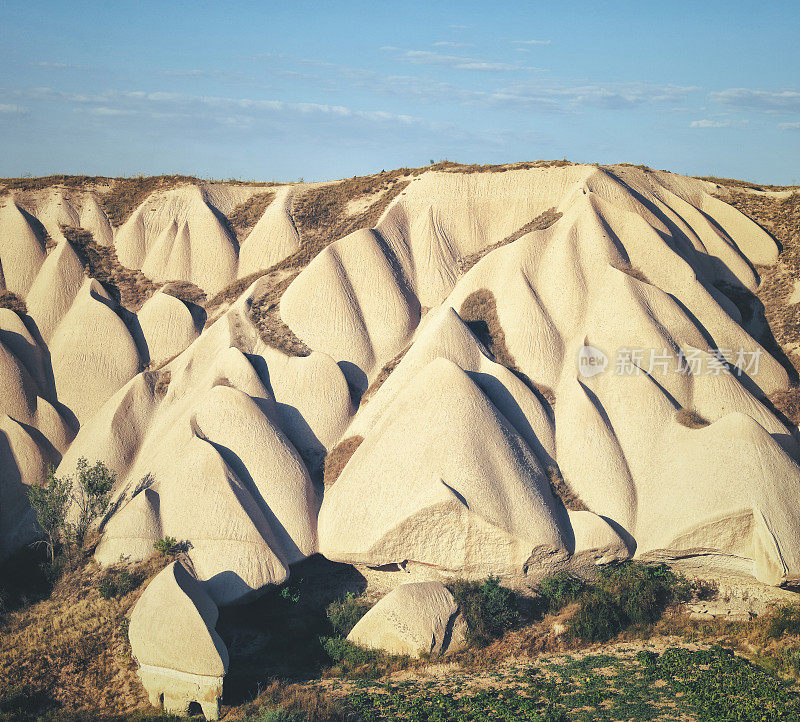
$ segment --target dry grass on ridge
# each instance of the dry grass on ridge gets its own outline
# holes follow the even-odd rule
[[[24,299],[10,291],[6,290],[7,291],[0,291],[0,308],[10,309],[19,315],[23,315],[27,314],[27,307]]]
[[[33,605],[5,615],[0,628],[0,689],[25,689],[32,693],[40,692],[48,698],[71,709],[122,713],[147,706],[147,697],[136,674],[136,665],[131,656],[127,633],[127,620],[131,610],[151,579],[169,563],[170,559],[160,555],[138,564],[121,564],[102,569],[92,561],[85,560],[80,568],[65,573],[48,598]],[[141,583],[124,597],[103,599],[98,589],[101,580],[108,574],[123,568],[138,577]]]
[[[674,415],[675,421],[684,426],[691,429],[699,429],[710,425],[710,422],[696,411],[691,409],[684,409],[686,408],[675,411]]]
[[[484,288],[476,291],[465,298],[459,311],[459,315],[473,333],[484,345],[496,362],[506,367],[519,378],[550,407],[554,407],[556,399],[553,391],[545,386],[536,383],[531,380],[520,371],[506,345],[504,332],[498,318],[494,294],[489,290]]]
[[[87,274],[118,293],[121,305],[135,313],[162,285],[165,292],[187,303],[202,304],[205,299],[205,293],[188,281],[174,281],[163,284],[153,282],[139,270],[130,269],[119,263],[114,246],[104,246],[97,243],[90,232],[86,229],[62,225],[62,232],[73,248],[84,265]]]
[[[784,198],[737,190],[741,182],[732,183],[724,179],[717,179],[722,184],[728,184],[721,198],[757,223],[775,238],[781,249],[776,265],[757,268],[762,280],[756,293],[763,306],[770,333],[758,339],[768,352],[780,357],[782,351],[791,366],[793,386],[786,391],[776,392],[769,397],[769,402],[792,424],[800,424],[800,389],[798,385],[800,374],[800,303],[788,303],[800,275],[800,192],[796,191]]]
[[[646,275],[639,269],[634,267],[628,262],[619,262],[613,265],[614,268],[639,281],[650,284],[650,282]]]
[[[363,441],[363,437],[359,436],[353,436],[343,440],[338,444],[327,454],[324,464],[324,473],[323,482],[326,489],[333,485],[336,481],[347,463]]]
[[[268,191],[256,194],[239,204],[227,214],[227,220],[237,239],[240,243],[244,241],[274,199],[275,195],[274,191]]]
[[[85,266],[86,274],[118,292],[121,304],[131,311],[137,311],[159,288],[139,270],[128,269],[119,263],[114,246],[104,246],[97,243],[90,232],[82,228],[62,226],[62,232]]]
[[[385,364],[377,376],[364,393],[361,398],[361,404],[368,402],[371,397],[376,393],[389,377],[402,360],[405,355],[410,348],[410,344],[395,357]]]
[[[521,238],[528,233],[549,228],[561,218],[562,214],[553,207],[545,211],[528,223],[504,239],[481,250],[475,253],[460,259],[458,263],[460,274],[464,274],[468,271],[481,259],[496,249],[509,244]]]

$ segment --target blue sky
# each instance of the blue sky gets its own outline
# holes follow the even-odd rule
[[[471,164],[557,158],[604,163],[627,161],[690,174],[712,174],[775,183],[800,183],[800,5],[796,2],[685,1],[591,2],[415,2],[324,2],[166,2],[47,2],[3,0],[0,10],[0,175],[79,173],[111,175],[169,173],[280,180],[338,178],[447,158]]]

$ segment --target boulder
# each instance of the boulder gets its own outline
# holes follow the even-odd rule
[[[367,648],[378,649],[394,654],[417,657],[424,653],[444,655],[458,651],[465,646],[466,623],[453,596],[441,582],[420,582],[401,585],[381,599],[354,627],[347,638],[351,642]]]
[[[218,615],[217,606],[199,583],[180,562],[173,562],[153,579],[135,606],[130,620],[129,637],[134,657],[139,664],[138,673],[153,705],[175,714],[186,714],[192,701],[199,703],[207,720],[216,720],[219,716],[219,700],[222,694],[223,679],[228,667],[228,652],[222,640],[214,630]]]

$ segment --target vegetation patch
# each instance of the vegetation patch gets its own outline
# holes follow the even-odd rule
[[[516,368],[515,362],[506,345],[505,335],[499,320],[496,307],[496,300],[493,293],[487,289],[479,289],[465,298],[460,308],[459,315],[471,331],[481,342],[496,361],[508,368]]]
[[[326,609],[326,614],[330,622],[334,633],[339,636],[345,637],[350,633],[357,623],[366,613],[370,607],[362,598],[352,592],[348,592],[343,599],[332,602]]]
[[[274,199],[275,195],[274,191],[268,191],[256,194],[236,206],[227,216],[229,224],[235,233],[237,240],[241,243],[247,236],[263,215],[265,211]]]
[[[147,706],[147,697],[136,675],[127,637],[127,618],[146,584],[165,564],[158,557],[141,564],[116,566],[104,572],[85,557],[77,567],[65,573],[56,583],[48,598],[6,615],[0,637],[0,710],[9,715],[0,720],[85,719],[112,709],[122,717],[128,712]],[[139,585],[120,589],[106,598],[103,592],[107,588],[101,581],[111,575],[121,580],[123,571],[142,581]],[[74,711],[74,715],[59,711],[61,707]]]
[[[552,493],[561,500],[565,508],[571,511],[590,511],[587,507],[564,479],[558,467],[555,464],[548,466],[546,472]]]
[[[177,281],[170,281],[164,284],[161,289],[164,293],[179,299],[186,304],[202,306],[206,300],[206,293],[201,289],[190,282],[179,280]]]
[[[501,247],[509,244],[521,238],[528,233],[548,228],[560,219],[562,214],[553,207],[545,211],[528,223],[504,239],[466,257],[459,259],[458,264],[459,273],[462,275],[472,268],[477,262],[494,250]]]
[[[90,232],[82,228],[62,226],[62,232],[73,248],[85,267],[87,274],[101,283],[116,297],[117,301],[127,309],[135,312],[157,291],[158,285],[146,277],[141,271],[126,268],[119,262],[113,246],[104,246],[97,243]]]
[[[175,556],[181,553],[185,553],[190,548],[190,543],[186,541],[180,542],[174,537],[167,536],[156,540],[153,545],[154,550],[160,555],[164,557],[168,557]]]
[[[710,425],[710,422],[698,412],[692,409],[684,409],[675,410],[674,415],[675,421],[684,426],[691,429],[698,429],[706,427]]]
[[[249,316],[258,329],[262,341],[269,346],[293,357],[304,357],[310,355],[311,350],[283,321],[280,316],[280,300],[284,292],[300,271],[295,270],[288,273],[280,269],[267,273],[264,285],[259,294],[251,300],[249,307]]]
[[[542,582],[540,591],[549,611],[558,610],[571,603],[578,605],[567,623],[567,631],[570,636],[584,642],[602,642],[610,640],[628,627],[648,625],[657,621],[668,605],[688,599],[692,593],[692,586],[686,579],[674,572],[666,564],[650,565],[630,562],[607,565],[600,570],[598,579],[594,582],[584,582],[564,572]]]
[[[110,189],[99,198],[101,205],[112,226],[117,227],[121,226],[142,203],[153,193],[159,191],[169,190],[180,185],[197,185],[202,181],[195,177],[179,175],[168,175],[164,176],[140,176],[114,179]]]
[[[448,585],[467,624],[467,641],[473,645],[484,646],[494,639],[498,638],[521,621],[516,595],[509,589],[500,585],[497,577],[491,576],[481,582],[458,580]]]
[[[0,291],[0,308],[4,308],[9,309],[21,316],[27,315],[27,307],[24,299],[21,298],[11,291]]]
[[[715,177],[698,177],[698,179],[714,183],[718,185],[728,188],[762,191],[779,191],[799,187],[795,185],[782,186],[763,184],[757,184],[747,181],[735,179]]]
[[[354,436],[343,440],[332,449],[325,458],[323,482],[326,489],[332,486],[336,481],[347,463],[363,441],[363,437],[359,436]]]
[[[74,553],[79,553],[90,527],[109,507],[110,495],[117,476],[100,460],[90,467],[85,457],[79,457],[75,475],[71,476],[56,477],[54,468],[50,468],[46,481],[41,485],[29,485],[26,490],[29,502],[36,514],[38,524],[43,533],[42,539],[37,543],[46,546],[50,563],[54,562],[57,554],[62,551],[71,565]],[[78,512],[71,518],[67,517],[71,507]]]
[[[171,380],[171,371],[168,369],[162,369],[157,371],[158,377],[154,387],[154,393],[158,399],[162,399],[165,397]]]
[[[646,275],[639,269],[634,267],[628,262],[621,261],[613,264],[614,268],[639,281],[650,284],[650,282]]]
[[[504,366],[528,386],[544,404],[546,409],[555,405],[555,395],[548,387],[535,383],[517,367],[514,359],[506,346],[505,335],[498,318],[494,294],[489,289],[479,289],[465,298],[460,308],[459,315],[471,331],[484,346],[496,362]]]
[[[523,170],[539,168],[555,168],[571,166],[577,164],[562,158],[561,160],[546,160],[526,161],[504,164],[462,164],[445,160],[438,163],[432,163],[427,169],[447,172],[464,174],[481,173],[498,173],[517,170]]]
[[[0,179],[0,197],[14,191],[27,192],[43,190],[55,186],[63,186],[75,189],[86,189],[96,186],[110,183],[113,179],[107,177],[79,175],[52,175],[40,177],[6,178]]]
[[[345,180],[312,188],[295,199],[292,216],[301,238],[302,246],[297,261],[305,265],[331,242],[360,229],[374,227],[385,209],[408,185],[409,181],[403,178],[415,172],[407,168]],[[377,197],[363,212],[350,216],[346,213],[347,203],[371,196]]]
[[[363,720],[396,719],[456,721],[489,719],[593,722],[597,720],[621,721],[640,720],[795,720],[800,712],[800,697],[796,686],[777,679],[750,662],[721,647],[697,650],[673,647],[659,653],[650,651],[565,656],[533,665],[508,664],[501,674],[490,674],[480,681],[463,674],[451,673],[448,677],[376,684],[350,692],[344,699],[347,707]]]
[[[383,367],[376,378],[369,386],[361,398],[361,404],[365,403],[376,393],[389,377],[394,370],[400,363],[410,347],[409,345]]]
[[[140,586],[142,580],[138,574],[132,572],[127,569],[120,569],[118,570],[111,570],[98,582],[98,590],[102,598],[107,600],[125,596],[133,591]]]
[[[787,720],[800,718],[800,698],[795,687],[770,675],[761,668],[720,646],[705,650],[695,650],[672,648],[659,655],[652,652],[640,652],[638,658],[651,678],[662,680],[667,683],[675,695],[680,697],[686,710],[705,720]]]
[[[772,266],[757,268],[762,278],[756,294],[763,305],[765,317],[769,327],[758,340],[771,353],[784,362],[790,372],[793,384],[797,385],[800,360],[791,349],[800,341],[800,304],[787,303],[795,289],[795,282],[800,276],[800,192],[794,192],[783,198],[765,194],[742,191],[727,182],[721,183],[726,189],[722,199],[750,218],[773,236],[781,248],[777,263]]]

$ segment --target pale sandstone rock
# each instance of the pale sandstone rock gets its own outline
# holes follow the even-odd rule
[[[223,679],[228,667],[228,652],[223,642],[214,629],[218,616],[217,607],[198,582],[180,562],[173,562],[153,579],[135,606],[130,620],[129,635],[133,655],[139,664],[138,672],[153,705],[177,714],[186,714],[192,701],[200,704],[207,720],[218,720]]]
[[[269,281],[259,279],[192,342],[186,316],[176,304],[155,301],[139,320],[162,357],[189,346],[158,375],[134,376],[141,360],[125,323],[136,324],[90,281],[60,225],[86,227],[101,245],[113,244],[122,263],[168,281],[173,274],[211,292],[296,250],[300,241],[289,215],[291,200],[307,186],[284,187],[240,249],[220,218],[260,189],[212,183],[155,193],[136,209],[125,226],[113,233],[93,191],[56,188],[10,196],[0,214],[2,284],[26,297],[30,318],[23,324],[11,311],[0,315],[0,406],[8,439],[3,497],[13,510],[23,486],[41,476],[42,460],[65,454],[58,473],[71,473],[79,456],[106,461],[118,473],[117,508],[97,553],[101,562],[148,554],[159,535],[195,536],[194,567],[218,602],[236,601],[286,577],[289,565],[315,551],[317,500],[310,490],[325,453],[352,434],[366,439],[325,497],[319,523],[323,549],[352,561],[416,559],[482,576],[501,570],[529,575],[570,559],[592,564],[631,553],[736,569],[777,585],[798,575],[797,441],[758,398],[789,386],[786,371],[749,335],[729,287],[756,289],[755,265],[774,262],[778,246],[758,226],[716,197],[714,184],[661,171],[582,165],[491,173],[422,172],[388,207],[374,228],[339,238],[297,277],[279,305],[284,321],[313,348],[306,358],[292,358],[262,343],[248,309]],[[458,316],[465,297],[484,288],[495,296],[497,316],[519,376],[492,361]],[[743,375],[676,373],[682,357],[692,353],[708,364],[710,347],[761,354],[759,369]],[[619,348],[666,349],[665,373],[622,378],[613,372],[614,354]],[[554,463],[590,512],[567,513],[551,502],[542,470]],[[607,351],[613,364],[605,374],[586,379],[577,370],[576,357],[587,344]],[[204,515],[218,501],[232,521],[213,540],[191,516]],[[359,406],[360,391],[408,344],[408,352],[380,390]],[[552,226],[491,249],[551,207],[563,214]],[[454,373],[420,386],[416,379],[441,357],[461,368],[469,386]],[[678,410],[695,410],[712,425],[692,430],[674,422]],[[20,542],[11,510],[0,528],[5,550]],[[526,387],[527,380],[555,391],[554,409]],[[486,249],[488,253],[464,275],[461,260]],[[41,223],[57,245],[44,254]],[[74,443],[70,421],[74,414],[83,426]]]
[[[441,655],[457,652],[465,646],[466,624],[450,591],[440,582],[420,582],[401,585],[385,596],[361,618],[346,638],[355,644],[368,648],[382,650],[393,654],[417,657],[422,653]]]

